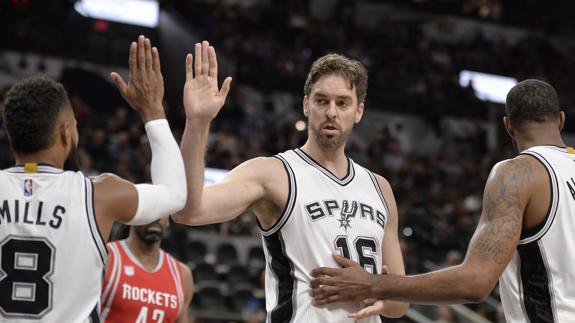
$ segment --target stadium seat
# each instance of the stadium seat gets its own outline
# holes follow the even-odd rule
[[[250,276],[247,270],[244,266],[240,265],[235,265],[230,267],[227,277],[227,281],[230,287],[232,287],[238,284],[246,283],[250,283]]]
[[[194,281],[198,282],[217,281],[218,281],[218,277],[213,266],[209,264],[205,263],[198,263],[193,270]]]
[[[190,241],[187,245],[186,251],[186,255],[187,261],[190,261],[196,264],[204,262],[204,258],[207,252],[207,248],[204,242],[196,240],[192,241]]]
[[[227,310],[227,305],[226,299],[222,292],[220,288],[213,286],[206,286],[206,287],[199,289],[194,297],[197,298],[197,305],[199,309],[204,310]]]
[[[231,290],[229,295],[231,306],[233,311],[237,312],[241,312],[248,308],[254,300],[254,296],[252,292],[253,287],[249,285],[239,284],[235,288]]]
[[[231,266],[238,263],[238,255],[237,250],[235,246],[229,243],[223,243],[218,246],[216,253],[216,263],[220,265],[227,265]]]

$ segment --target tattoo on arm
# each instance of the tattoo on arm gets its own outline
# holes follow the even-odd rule
[[[524,194],[526,185],[530,182],[533,170],[530,163],[523,159],[514,159],[500,166],[498,170],[490,176],[483,196],[483,213],[480,221],[478,233],[470,247],[470,252],[481,260],[490,261],[503,265],[507,263],[509,255],[514,250],[516,241],[520,235],[526,198]]]

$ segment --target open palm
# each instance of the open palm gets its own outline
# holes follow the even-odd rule
[[[195,61],[192,54],[188,54],[186,58],[186,80],[184,88],[184,105],[187,118],[208,122],[214,119],[224,104],[232,81],[231,77],[227,77],[223,83],[221,89],[219,89],[217,76],[218,72],[217,59],[214,47],[210,46],[208,42],[204,42],[195,44]]]

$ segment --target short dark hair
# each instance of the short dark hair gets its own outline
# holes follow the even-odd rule
[[[349,83],[351,87],[355,86],[358,102],[361,103],[365,101],[366,94],[368,83],[368,74],[366,69],[362,63],[339,54],[328,54],[317,59],[312,65],[308,74],[304,87],[304,93],[307,97],[310,95],[312,86],[317,80],[326,75],[334,74],[343,76]]]
[[[6,94],[4,102],[5,104],[3,116],[5,125],[14,151],[18,153],[30,154],[50,147],[54,144],[55,140],[54,128],[57,120],[64,108],[70,106],[66,91],[63,85],[45,76],[33,76],[19,81],[14,84]]]
[[[533,122],[544,122],[557,118],[560,112],[558,95],[553,87],[549,83],[534,79],[527,79],[515,85],[509,92],[506,99],[505,113],[514,126],[520,126],[526,123]]]

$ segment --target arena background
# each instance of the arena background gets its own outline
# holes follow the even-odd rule
[[[496,92],[502,88],[498,82],[514,81],[495,77],[463,83],[461,71],[475,71],[514,79],[539,78],[554,85],[568,119],[564,135],[568,144],[575,145],[575,61],[575,26],[571,16],[575,5],[571,2],[524,0],[423,0],[401,1],[304,0],[292,1],[268,0],[169,0],[163,1],[141,0],[0,0],[0,97],[15,80],[42,72],[62,82],[67,88],[79,122],[81,167],[89,176],[108,171],[135,181],[148,181],[150,154],[141,122],[116,91],[108,75],[113,69],[127,75],[128,46],[140,34],[145,34],[159,47],[166,88],[165,104],[174,134],[179,141],[185,120],[181,102],[185,53],[192,50],[195,42],[207,39],[216,47],[220,61],[220,77],[233,75],[234,83],[226,105],[213,124],[206,166],[217,169],[207,177],[211,181],[248,158],[271,155],[302,144],[307,130],[301,110],[305,73],[315,58],[331,51],[361,60],[369,69],[369,84],[365,117],[348,142],[347,153],[357,162],[386,177],[391,182],[399,207],[401,240],[407,272],[413,274],[460,263],[480,213],[483,186],[492,164],[516,154],[502,127],[503,106]],[[265,263],[254,215],[246,214],[229,223],[188,229],[174,224],[163,246],[192,268],[197,286],[191,310],[196,322],[262,322],[264,301],[262,272]],[[435,307],[413,305],[406,317],[388,322],[504,322],[497,289],[482,304]],[[4,128],[0,128],[0,167],[9,167],[14,163]],[[97,2],[111,5],[96,18],[91,10]]]

